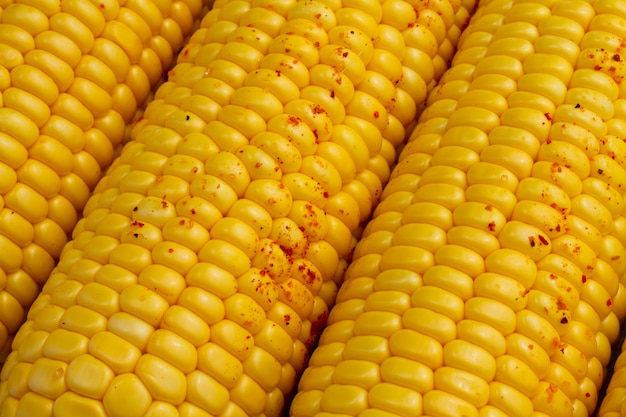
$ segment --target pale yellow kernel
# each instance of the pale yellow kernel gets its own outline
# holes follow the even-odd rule
[[[87,353],[89,343],[89,339],[85,336],[81,334],[63,329],[56,329],[49,334],[42,347],[42,352],[46,357],[63,361],[69,363],[75,358],[82,354]]]
[[[95,417],[106,417],[106,413],[103,405],[101,401],[82,396],[70,391],[67,391],[62,394],[55,400],[53,409],[55,414],[68,414],[87,415]]]
[[[229,391],[215,379],[198,370],[196,370],[187,375],[187,400],[213,415],[218,414],[224,410],[229,400]],[[205,394],[210,391],[212,395],[208,396]]]
[[[198,257],[200,261],[212,263],[226,270],[235,276],[238,276],[242,274],[250,268],[251,262],[248,256],[240,249],[236,246],[226,241],[218,239],[211,239],[204,245],[198,254]]]
[[[478,412],[475,407],[466,401],[456,396],[440,390],[432,390],[425,394],[423,398],[423,411],[428,415],[436,415],[444,417],[450,417],[462,415],[470,417],[478,417]]]
[[[175,406],[170,403],[162,401],[153,401],[148,409],[142,417],[171,417],[180,416],[179,412]]]
[[[116,373],[130,372],[135,366],[141,354],[138,348],[133,345],[128,341],[109,331],[96,334],[89,342],[89,351],[92,355],[101,360],[105,363]]]
[[[130,243],[123,243],[114,248],[109,257],[109,263],[126,269],[132,273],[137,274],[143,270],[147,266],[152,264],[152,256],[149,250],[141,246]]]
[[[67,369],[66,381],[69,389],[76,393],[95,399],[101,399],[104,395],[115,375],[114,371],[101,361],[88,354],[84,354],[77,357],[70,362]]]
[[[186,391],[186,378],[182,371],[154,355],[148,353],[141,356],[135,368],[135,373],[143,383],[150,393],[153,399],[159,401],[165,401],[174,404],[180,403],[185,399]],[[162,383],[167,380],[167,384]]]
[[[68,364],[62,361],[45,358],[39,358],[33,365],[29,379],[29,386],[33,392],[40,394],[48,398],[53,399],[57,397],[67,390],[66,379],[66,375]]]
[[[189,342],[175,333],[165,329],[157,329],[150,337],[145,351],[156,356],[170,363],[178,369],[185,373],[189,372],[195,368],[197,364],[197,355],[195,347]]]
[[[84,335],[90,337],[101,331],[105,330],[107,325],[107,321],[106,317],[94,311],[78,305],[73,305],[67,309],[61,318],[60,327],[68,330],[75,331]]]
[[[151,395],[148,390],[136,374],[124,373],[115,377],[108,389],[103,399],[103,404],[108,415],[112,417],[142,417],[152,401]]]
[[[109,331],[130,342],[138,348],[144,350],[148,340],[154,329],[150,324],[126,312],[120,312],[113,315],[109,320],[108,327]]]
[[[218,344],[210,342],[198,347],[198,369],[206,373],[210,376],[216,379],[225,387],[229,389],[232,388],[243,372],[243,365],[239,360]]]

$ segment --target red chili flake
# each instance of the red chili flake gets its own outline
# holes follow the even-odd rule
[[[613,61],[620,62],[621,60],[621,56],[618,54],[614,54],[612,57]]]
[[[619,255],[615,255],[611,257],[611,260],[616,260],[620,259],[620,256]]]
[[[378,119],[380,116],[379,112],[377,111],[376,110],[373,114],[374,118]]]
[[[494,210],[493,209],[493,206],[490,204],[489,204],[485,206],[485,210],[490,211]]]
[[[162,208],[166,209],[168,206],[168,205],[167,201],[163,201],[165,200],[161,201]]]
[[[185,225],[185,221],[186,220],[182,219],[179,221],[179,225],[181,226],[184,226]]]
[[[597,63],[594,67],[594,70],[598,71],[602,69],[603,68],[599,65]]]
[[[587,398],[591,397],[591,395],[588,391],[587,393],[586,391],[585,396]]]
[[[102,3],[100,3],[99,6],[102,10],[103,9],[105,8],[105,5]]]
[[[548,245],[549,242],[548,241],[544,236],[540,235],[538,235],[538,238],[542,244],[547,245]]]
[[[552,121],[552,119],[549,113],[545,112],[547,113],[544,113],[545,118],[550,121],[551,119]]]
[[[174,249],[173,248],[169,248],[168,251],[168,253],[173,253],[174,251]]]
[[[581,278],[582,283],[586,283],[587,279],[588,278],[584,275],[582,275],[582,280]]]
[[[348,57],[349,53],[348,52],[344,52],[343,54],[342,52],[342,56],[345,58]]]
[[[535,239],[534,236],[529,236],[528,238],[530,246],[533,247],[536,245],[535,243]]]
[[[313,104],[311,107],[312,110],[314,114],[325,114],[326,112],[323,107],[318,104]]]
[[[611,307],[612,305],[612,299],[608,298],[610,299],[607,299],[606,303],[607,307]]]
[[[549,275],[550,279],[557,279],[558,277],[556,274],[552,273]]]
[[[191,209],[190,213],[191,211],[191,214],[195,215],[196,214],[196,210],[195,209]]]
[[[492,222],[489,222],[488,227],[489,231],[494,232],[496,228],[496,223],[494,221],[490,221]]]

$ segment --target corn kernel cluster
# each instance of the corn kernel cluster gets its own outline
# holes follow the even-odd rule
[[[57,264],[16,336],[0,377],[0,415],[132,417],[281,415],[325,323],[363,224],[377,204],[396,157],[396,151],[454,53],[454,47],[469,16],[469,8],[458,2],[359,1],[218,0],[178,56],[177,63],[131,130],[130,139],[96,187]]]
[[[626,184],[624,129],[626,94],[623,84],[623,1],[589,2],[575,0],[525,2],[497,0],[481,3],[461,37],[452,65],[428,97],[427,106],[401,153],[380,201],[358,244],[317,349],[313,353],[290,410],[293,417],[332,416],[462,416],[579,417],[592,415],[625,311],[625,289],[621,278],[626,270],[624,195]]]
[[[626,416],[625,353],[610,361],[626,314],[626,219],[623,215],[626,172],[625,2],[621,0],[299,0],[40,0],[0,0],[0,353],[0,417],[234,417],[290,415],[294,417],[549,417]],[[613,372],[601,402],[598,396],[612,366]]]
[[[0,350],[6,351],[12,336],[24,321],[26,312],[49,276],[93,188],[113,159],[115,150],[128,134],[128,124],[141,114],[143,104],[150,98],[152,89],[160,81],[203,11],[203,3],[199,0],[153,2],[144,0],[129,0],[122,5],[116,1],[64,0],[18,1],[2,1],[0,23]]]

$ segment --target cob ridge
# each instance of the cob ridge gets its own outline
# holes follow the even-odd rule
[[[14,339],[0,376],[0,415],[120,417],[280,416],[324,324],[363,224],[377,204],[392,163],[426,97],[445,70],[473,5],[444,1],[421,2],[357,0],[317,1],[217,0],[178,56],[178,60],[131,131],[131,138],[98,183],[56,265]]]
[[[12,336],[25,319],[26,313],[53,269],[63,248],[103,170],[111,164],[115,150],[128,134],[128,124],[140,115],[144,104],[192,30],[205,10],[201,0],[151,2],[146,0],[113,1],[67,0],[17,1],[1,1],[0,24],[0,348],[0,362],[5,360]]]
[[[626,2],[620,1],[528,1],[498,0],[481,2],[461,36],[452,63],[428,97],[427,106],[402,151],[370,221],[364,229],[318,344],[300,381],[290,409],[291,417],[370,416],[505,417],[580,417],[593,415],[626,307],[623,277],[626,267],[624,201],[626,183],[624,134],[626,125],[623,52]],[[610,385],[601,416],[625,416],[623,377]],[[623,360],[618,360],[614,376],[623,375]]]

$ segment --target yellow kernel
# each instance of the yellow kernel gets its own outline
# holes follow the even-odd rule
[[[135,315],[138,317],[155,326],[159,324],[168,305],[166,300],[156,292],[143,285],[132,285],[123,290],[120,296],[120,307],[124,310]]]
[[[391,413],[396,413],[402,415],[409,415],[415,411],[421,412],[422,408],[422,396],[412,389],[395,385],[395,384],[383,382],[371,387],[369,394],[369,402],[374,409],[381,409],[389,411]]]
[[[103,405],[101,401],[82,396],[70,391],[66,391],[57,398],[54,403],[54,413],[61,414],[68,414],[89,415],[95,417],[106,417],[106,413]]]
[[[445,366],[437,369],[434,373],[434,388],[457,396],[462,399],[469,402],[476,407],[480,407],[485,405],[489,398],[489,387],[486,381],[475,375],[469,372]]]
[[[243,372],[243,366],[240,361],[221,346],[210,341],[198,348],[198,368],[217,380],[227,388],[232,388]]]
[[[509,355],[502,355],[496,359],[496,370],[495,381],[497,381],[510,386],[518,390],[523,394],[530,397],[537,392],[539,380],[531,367],[530,367],[519,358]]]
[[[452,394],[449,394],[440,390],[432,390],[425,394],[423,398],[423,411],[429,415],[436,415],[444,417],[450,417],[462,415],[469,417],[478,417],[479,415],[475,407],[468,402]]]
[[[153,399],[160,401],[166,401],[175,404],[182,402],[185,398],[186,392],[186,379],[184,374],[178,369],[170,364],[151,354],[148,353],[141,356],[135,368],[135,373],[143,383],[150,393]],[[164,385],[161,381],[169,381]]]
[[[187,395],[186,399],[192,403],[213,414],[219,414],[226,406],[229,400],[229,391],[215,379],[198,370],[196,370],[187,375]],[[208,396],[205,394],[210,391],[212,395]]]
[[[75,358],[82,354],[87,353],[88,349],[89,339],[85,336],[81,334],[63,329],[56,329],[50,333],[43,345],[42,352],[46,357],[63,361],[69,363]]]
[[[109,387],[103,399],[104,408],[110,417],[142,417],[152,401],[150,393],[137,375],[129,373],[117,375]]]
[[[475,278],[475,295],[481,297],[485,297],[506,303],[514,311],[523,310],[526,306],[526,288],[520,282],[513,278],[504,276],[491,272],[487,272],[480,275]]]
[[[456,338],[456,325],[453,320],[439,313],[429,310],[421,308],[411,308],[404,313],[402,317],[402,322],[405,328],[411,329],[431,338],[442,344],[444,344]]]
[[[515,331],[516,321],[515,312],[508,306],[501,301],[483,297],[473,297],[466,302],[466,307],[465,318],[475,320],[490,325],[498,330],[504,335],[509,335]]]
[[[490,392],[490,404],[505,412],[508,415],[530,415],[533,409],[533,406],[529,398],[521,393],[516,389],[506,384],[501,383],[497,381],[494,381],[489,384]]]
[[[106,317],[94,311],[78,305],[73,305],[67,309],[61,318],[60,327],[68,330],[75,331],[84,335],[90,337],[101,331],[105,330],[107,325],[107,321]]]
[[[66,375],[68,364],[62,361],[45,358],[40,358],[34,362],[31,369],[29,385],[33,392],[40,394],[50,399],[54,399],[67,390],[66,379]]]
[[[66,372],[66,381],[69,389],[76,393],[95,399],[101,399],[116,374],[109,367],[99,360],[88,354],[84,354],[79,356],[71,361],[68,366]]]

